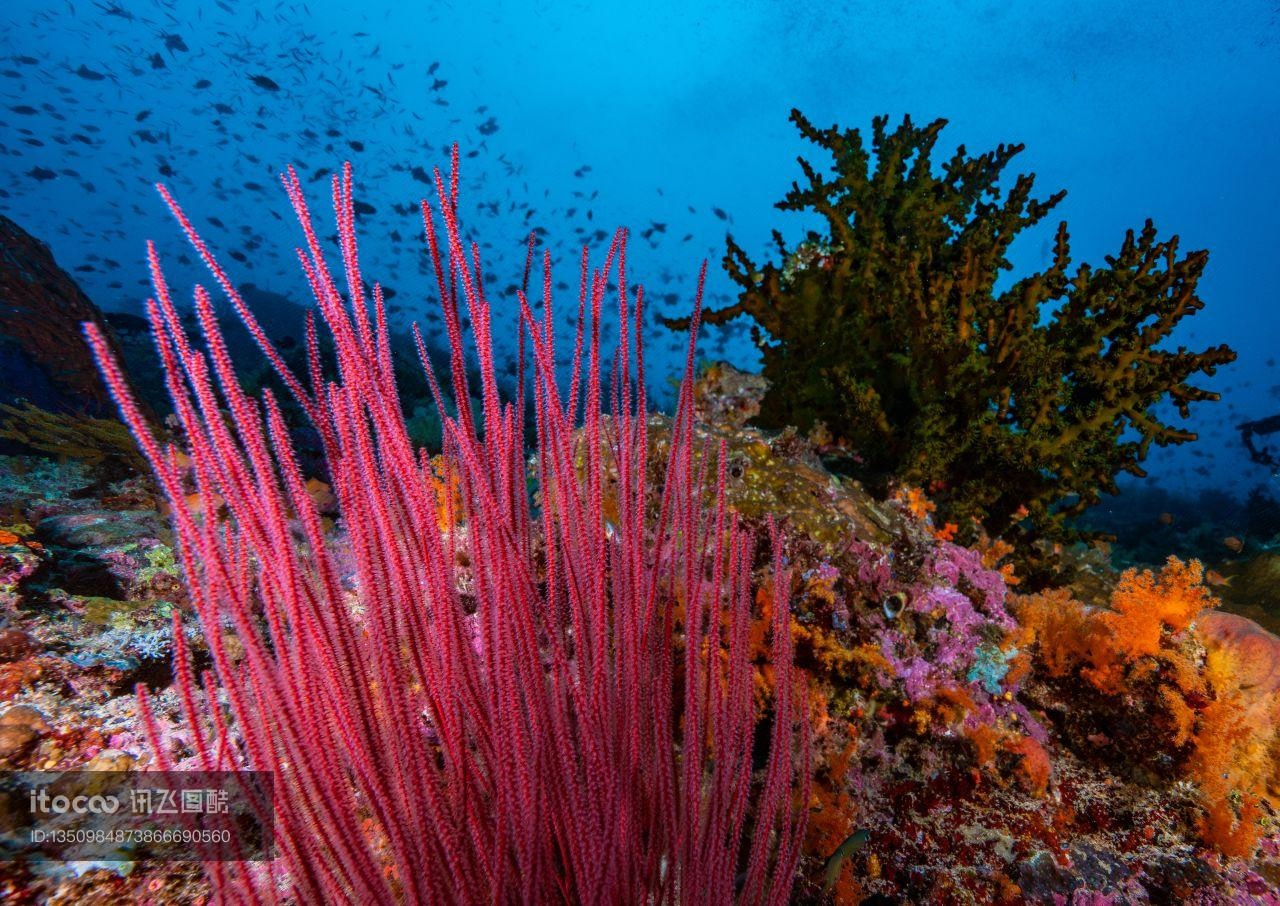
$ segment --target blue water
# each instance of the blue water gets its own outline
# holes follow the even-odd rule
[[[348,3],[133,2],[45,3],[11,0],[0,13],[0,209],[46,241],[104,309],[138,312],[146,293],[143,240],[158,239],[176,286],[203,278],[149,185],[158,180],[172,187],[236,277],[304,303],[308,296],[291,250],[300,238],[274,177],[288,162],[297,165],[322,210],[329,170],[348,158],[356,165],[357,197],[377,209],[359,219],[366,275],[394,288],[401,320],[421,318],[434,302],[416,215],[395,212],[429,191],[412,170],[442,165],[449,142],[463,147],[465,220],[484,248],[494,296],[519,279],[528,229],[544,227],[565,281],[576,283],[576,246],[598,230],[633,229],[631,272],[648,285],[655,310],[673,315],[688,310],[697,266],[710,258],[712,303],[731,290],[717,268],[727,229],[747,248],[763,252],[774,226],[794,237],[804,223],[771,207],[799,174],[793,158],[805,149],[786,116],[797,105],[818,123],[868,127],[873,114],[950,119],[940,149],[985,150],[1002,141],[1027,144],[1016,164],[1037,174],[1041,194],[1070,189],[1051,221],[1015,246],[1015,273],[1045,265],[1057,217],[1069,220],[1076,260],[1099,261],[1147,218],[1213,256],[1200,290],[1208,308],[1184,324],[1175,341],[1196,349],[1227,341],[1241,358],[1209,383],[1225,400],[1193,410],[1200,443],[1152,453],[1151,471],[1171,488],[1248,487],[1270,477],[1243,457],[1234,424],[1280,411],[1276,265],[1280,254],[1280,5],[1269,2],[932,2],[901,13],[893,3],[765,3],[532,4],[400,3],[369,11]],[[743,327],[709,330],[703,353],[750,367],[756,356]],[[655,325],[650,354],[671,363],[679,340]]]

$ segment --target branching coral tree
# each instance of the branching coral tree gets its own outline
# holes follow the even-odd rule
[[[749,315],[770,384],[758,421],[767,426],[808,428],[819,421],[856,451],[870,475],[889,475],[932,490],[941,516],[967,532],[976,520],[996,535],[1021,522],[1038,536],[1069,537],[1066,520],[1115,490],[1115,477],[1123,472],[1139,476],[1150,446],[1186,443],[1196,435],[1161,421],[1155,407],[1168,399],[1185,419],[1190,403],[1219,397],[1187,382],[1236,358],[1226,345],[1196,352],[1161,348],[1181,319],[1203,308],[1195,289],[1209,256],[1202,250],[1179,257],[1178,238],[1160,241],[1152,224],[1129,234],[1105,267],[1071,266],[1066,223],[1057,230],[1052,266],[996,291],[1014,237],[1045,218],[1066,193],[1033,199],[1033,175],[1020,175],[1005,192],[997,182],[1022,145],[1005,145],[973,158],[962,147],[936,172],[932,155],[945,119],[919,128],[908,118],[890,132],[886,116],[874,119],[869,149],[857,129],[817,128],[798,111],[792,112],[802,134],[832,156],[830,175],[801,158],[806,185],[794,184],[779,209],[818,213],[826,224],[792,249],[774,232],[779,261],[759,266],[730,238],[724,266],[742,291],[737,303],[701,316],[709,324]],[[687,328],[689,319],[675,319],[668,326]]]
[[[375,284],[370,301],[359,269],[349,165],[333,183],[344,287],[329,269],[295,172],[281,178],[306,236],[298,255],[337,355],[337,378],[324,379],[317,323],[309,324],[310,386],[288,372],[208,247],[164,188],[160,190],[193,245],[322,437],[346,535],[327,537],[300,472],[276,398],[250,399],[238,385],[206,290],[194,290],[206,350],[197,349],[183,331],[154,248],[149,251],[155,295],[148,308],[178,418],[188,442],[199,508],[188,506],[179,459],[151,436],[99,331],[86,327],[100,366],[172,506],[184,570],[214,668],[198,683],[175,615],[175,663],[180,711],[195,754],[172,752],[147,689],[137,691],[158,763],[274,771],[278,858],[259,871],[241,862],[205,866],[220,897],[231,902],[540,903],[785,902],[797,864],[807,797],[808,737],[792,662],[787,583],[780,538],[772,529],[772,557],[756,571],[756,540],[725,506],[724,474],[707,474],[713,456],[695,455],[692,425],[693,330],[664,482],[649,487],[641,293],[627,284],[625,233],[619,230],[599,270],[583,255],[572,381],[566,396],[557,383],[550,255],[544,255],[542,315],[519,293],[522,328],[532,350],[537,495],[528,494],[522,402],[499,399],[479,249],[465,244],[458,224],[456,148],[451,179],[435,174],[437,206],[421,206],[447,328],[456,413],[444,418],[445,458],[457,481],[443,483],[409,439],[394,382],[382,290]],[[755,582],[763,581],[773,602],[771,657],[776,680],[764,737],[756,720],[749,646]],[[603,417],[599,331],[609,280],[616,280],[620,338],[612,365],[610,417]],[[465,304],[481,381],[474,412],[459,304]],[[444,412],[444,394],[418,337],[433,394]],[[228,625],[240,642],[234,655],[223,636]]]

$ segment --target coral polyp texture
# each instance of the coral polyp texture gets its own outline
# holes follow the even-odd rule
[[[1197,352],[1165,346],[1179,322],[1204,307],[1196,289],[1209,257],[1203,250],[1181,254],[1177,236],[1161,240],[1151,222],[1128,234],[1104,266],[1072,265],[1066,223],[1058,226],[1050,267],[999,287],[1013,240],[1046,217],[1066,194],[1033,198],[1033,175],[1021,175],[1008,187],[998,181],[1022,145],[1005,145],[973,157],[962,146],[938,168],[933,156],[945,119],[919,127],[908,117],[891,129],[886,116],[874,119],[868,143],[858,129],[819,128],[793,110],[800,133],[830,156],[830,171],[801,159],[804,184],[794,184],[778,208],[820,216],[823,226],[792,247],[776,232],[777,260],[757,265],[731,237],[724,266],[742,291],[735,304],[702,313],[704,323],[722,324],[742,315],[750,317],[768,385],[756,422],[767,427],[821,428],[857,456],[862,476],[888,476],[929,490],[944,520],[958,524],[961,539],[972,540],[977,525],[993,536],[1071,538],[1068,520],[1116,489],[1119,474],[1141,475],[1151,445],[1181,444],[1195,439],[1194,433],[1163,421],[1162,404],[1171,403],[1185,419],[1191,403],[1219,398],[1189,381],[1235,359],[1225,344]],[[667,325],[684,330],[689,319],[673,319]]]
[[[409,439],[392,371],[382,290],[365,291],[357,256],[350,167],[332,182],[344,284],[328,265],[295,173],[282,178],[306,239],[298,253],[321,317],[308,333],[312,370],[306,382],[289,373],[222,268],[168,192],[162,193],[195,248],[321,436],[342,532],[328,536],[291,446],[280,404],[269,391],[258,401],[241,391],[205,289],[194,290],[206,350],[197,349],[182,328],[154,248],[149,252],[156,297],[147,305],[191,467],[153,437],[101,332],[86,328],[104,374],[173,511],[179,557],[213,667],[198,680],[177,611],[173,618],[177,714],[157,708],[144,686],[136,695],[159,767],[273,771],[278,858],[265,864],[208,863],[207,879],[225,900],[382,903],[583,902],[786,902],[805,833],[809,741],[788,628],[790,581],[781,534],[767,520],[751,531],[727,506],[725,458],[694,457],[692,353],[670,432],[662,480],[649,486],[642,294],[628,285],[625,232],[616,233],[599,268],[584,267],[570,387],[558,385],[549,254],[540,316],[519,293],[536,420],[535,494],[529,494],[522,400],[500,400],[491,349],[491,310],[481,284],[478,246],[466,245],[458,223],[456,148],[451,178],[435,172],[436,204],[422,209],[452,356],[453,413],[445,416],[443,465],[417,451]],[[598,333],[607,307],[616,311],[620,327],[605,407]],[[763,700],[753,678],[754,644],[764,644],[772,678]],[[480,388],[468,387],[462,306],[479,363]],[[436,404],[446,413],[445,394],[419,342]],[[336,374],[323,374],[321,327],[336,360]],[[761,624],[756,599],[770,601],[772,618]]]

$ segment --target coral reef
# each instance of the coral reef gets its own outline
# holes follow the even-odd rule
[[[1240,823],[1235,810],[1244,802],[1235,788],[1213,788],[1211,770],[1227,767],[1235,785],[1259,750],[1240,739],[1215,753],[1209,743],[1239,712],[1205,710],[1208,692],[1239,696],[1247,715],[1270,713],[1278,699],[1265,680],[1275,666],[1273,651],[1248,620],[1218,634],[1243,639],[1211,675],[1206,661],[1212,601],[1197,572],[1185,564],[1162,575],[1104,575],[1106,558],[1088,558],[1093,593],[1115,610],[1087,609],[1058,592],[1049,597],[1019,594],[1019,578],[1008,569],[1008,545],[987,541],[971,550],[948,540],[951,527],[937,524],[931,500],[914,488],[881,502],[853,482],[838,480],[823,468],[812,445],[789,432],[768,437],[736,421],[738,385],[716,369],[706,371],[697,398],[725,423],[699,426],[706,450],[725,442],[729,499],[742,514],[773,513],[791,538],[792,621],[797,663],[807,674],[815,758],[809,824],[795,901],[810,902],[1262,902],[1278,872],[1275,825]],[[1092,641],[1083,618],[1061,637],[1072,649],[1095,653],[1098,664],[1160,665],[1150,679],[1133,665],[1117,679],[1122,696],[1105,694],[1080,676],[1085,661],[1046,662],[1038,616],[1108,613],[1119,643],[1104,649]],[[1175,745],[1176,724],[1165,720],[1173,690],[1197,715],[1184,745]],[[1173,684],[1164,655],[1187,668],[1177,673],[1189,690]],[[662,428],[656,429],[652,463],[662,463]],[[1259,845],[1252,862],[1243,849],[1248,835]]]
[[[707,324],[749,315],[769,383],[757,420],[763,427],[808,429],[818,423],[859,456],[862,477],[891,476],[929,491],[943,516],[971,541],[975,526],[1016,541],[1025,556],[1034,537],[1070,538],[1068,520],[1114,489],[1120,473],[1140,475],[1150,446],[1190,442],[1196,435],[1161,421],[1156,405],[1168,400],[1186,418],[1190,403],[1218,398],[1188,381],[1236,358],[1225,345],[1198,352],[1163,347],[1180,321],[1204,307],[1195,291],[1209,256],[1202,250],[1180,255],[1178,237],[1160,241],[1152,224],[1129,234],[1105,266],[1071,268],[1066,224],[1058,228],[1051,267],[997,290],[1012,240],[1048,215],[1065,193],[1033,199],[1033,175],[1020,175],[1007,190],[999,185],[1001,173],[1023,146],[1008,144],[974,157],[961,148],[936,172],[932,155],[945,119],[919,127],[908,118],[891,131],[884,116],[874,120],[869,148],[858,129],[818,128],[793,110],[801,134],[831,155],[831,177],[801,158],[806,184],[794,186],[778,208],[820,215],[827,232],[812,231],[792,249],[775,233],[779,261],[758,265],[730,238],[724,266],[742,291],[737,303],[702,315]],[[689,319],[676,319],[667,325],[683,329]]]
[[[1162,578],[1134,573],[1115,609],[1044,601],[1084,630],[1105,614],[1132,626],[1116,698],[1080,675],[1112,651],[1067,634],[1046,649],[1033,596],[1020,596],[997,545],[971,550],[941,539],[926,497],[912,492],[884,502],[825,471],[810,445],[792,435],[767,435],[730,423],[695,425],[693,448],[715,475],[724,443],[725,498],[749,521],[774,513],[788,557],[790,611],[796,666],[805,678],[814,755],[808,820],[794,902],[1269,903],[1280,878],[1280,839],[1265,795],[1253,859],[1232,857],[1205,843],[1218,832],[1207,820],[1211,796],[1226,804],[1237,837],[1239,795],[1202,786],[1191,750],[1207,702],[1192,693],[1224,688],[1255,727],[1276,708],[1280,643],[1246,620],[1209,609],[1180,631],[1188,611],[1209,604],[1186,563]],[[98,491],[73,465],[11,460],[0,484],[0,516],[21,544],[38,544],[42,566],[14,589],[20,602],[0,636],[0,723],[8,702],[38,711],[12,718],[25,729],[0,731],[16,767],[83,766],[100,757],[154,765],[132,685],[143,679],[170,752],[190,752],[182,702],[163,654],[142,656],[171,616],[162,597],[171,568],[155,508],[144,518],[145,494],[131,481]],[[33,896],[144,898],[152,902],[189,902],[210,892],[192,866],[135,861],[34,876],[29,868],[0,869],[0,884]],[[773,590],[764,582],[749,636],[760,704],[767,706]],[[104,596],[66,590],[87,562],[113,568],[121,551],[136,570],[158,569],[149,584],[120,577]],[[325,532],[346,589],[357,567],[351,540],[340,517]],[[661,476],[669,461],[670,419],[649,417],[649,475]],[[209,663],[208,643],[193,622],[184,588],[171,601],[183,616],[192,662]],[[455,477],[440,458],[429,486],[455,496],[441,514],[464,514]],[[1164,594],[1157,654],[1132,657],[1135,639],[1150,651],[1151,623],[1140,611]],[[1194,714],[1188,743],[1175,746],[1176,711],[1164,688],[1177,693]],[[1251,751],[1237,739],[1226,753],[1206,750],[1201,762],[1221,765]],[[244,652],[229,626],[219,636],[233,665],[243,664]],[[614,488],[618,462],[606,457],[603,490]],[[649,482],[649,510],[661,508],[661,484]],[[1122,577],[1113,575],[1099,601],[1109,605]],[[715,377],[697,395],[734,390]],[[325,489],[314,484],[307,496],[328,509]],[[1045,650],[1082,653],[1049,662]],[[1210,675],[1209,651],[1227,651]],[[467,520],[443,522],[465,537]]]

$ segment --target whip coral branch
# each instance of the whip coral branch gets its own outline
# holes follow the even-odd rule
[[[277,857],[264,865],[209,863],[209,879],[224,902],[369,903],[781,903],[789,894],[802,840],[809,756],[804,704],[793,669],[783,542],[771,525],[771,562],[755,564],[755,539],[726,506],[723,452],[714,475],[693,431],[692,373],[696,318],[660,486],[651,486],[642,340],[643,295],[626,284],[627,234],[619,230],[598,269],[584,252],[568,395],[557,382],[549,256],[544,256],[541,314],[520,291],[521,351],[528,350],[538,455],[526,463],[524,406],[500,399],[491,346],[492,321],[476,246],[464,244],[458,215],[456,147],[450,177],[435,173],[435,204],[421,207],[451,352],[452,417],[419,335],[419,349],[444,424],[446,481],[410,442],[394,382],[381,287],[367,294],[358,264],[350,166],[332,184],[345,292],[335,281],[295,172],[281,178],[305,236],[297,255],[317,305],[307,329],[309,376],[294,378],[177,202],[161,187],[162,197],[322,439],[345,533],[327,535],[307,488],[277,399],[251,399],[240,388],[205,289],[194,291],[204,349],[185,336],[153,247],[148,252],[156,295],[147,310],[191,460],[190,475],[150,432],[100,331],[84,328],[104,376],[169,500],[190,595],[212,657],[213,671],[196,677],[186,645],[175,643],[177,698],[192,742],[181,766],[274,771]],[[770,582],[774,686],[768,754],[759,761],[749,644],[754,574]],[[600,326],[611,275],[617,281],[618,345],[613,357],[608,413],[602,412]],[[459,305],[464,305],[479,369],[481,419],[472,410]],[[160,767],[174,767],[144,688],[138,700]],[[325,336],[335,350],[336,374],[325,378],[318,351]],[[239,641],[234,656],[224,639],[229,627]],[[188,506],[189,480],[201,505]]]

